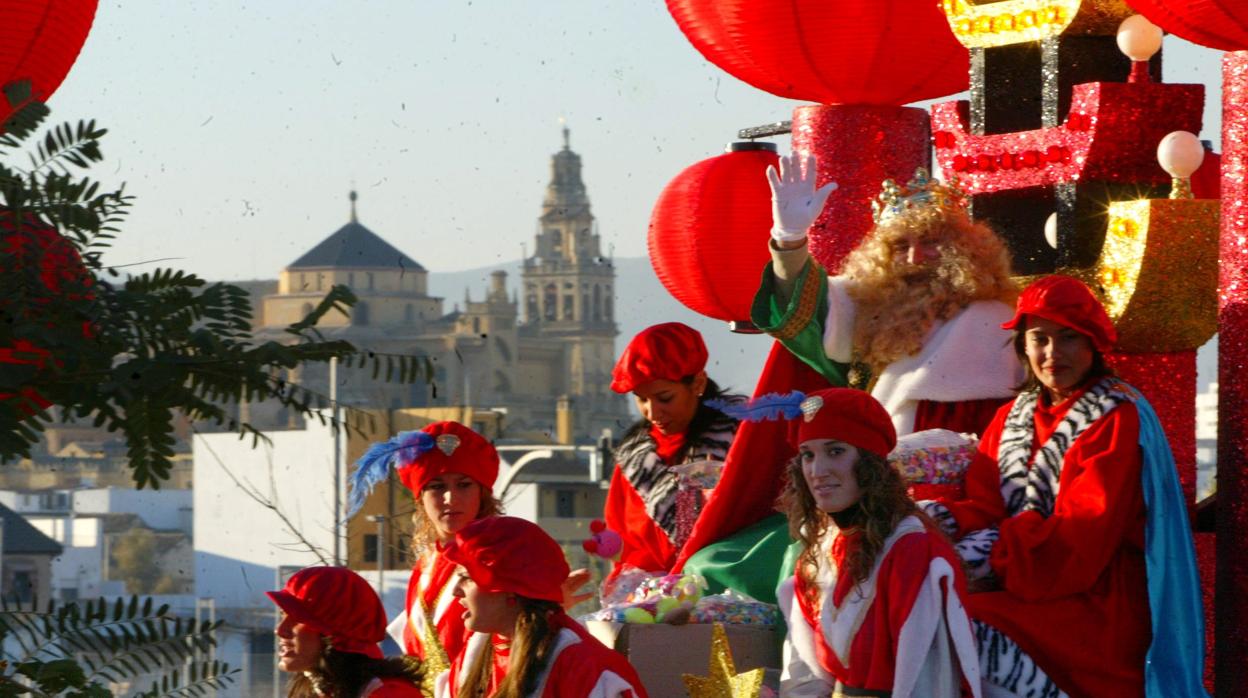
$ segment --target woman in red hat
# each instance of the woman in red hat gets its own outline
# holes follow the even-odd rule
[[[351,515],[356,512],[373,483],[384,480],[391,466],[417,501],[417,509],[413,514],[414,531],[412,545],[417,560],[410,578],[405,609],[390,625],[390,632],[409,655],[420,657],[430,669],[428,680],[447,667],[462,650],[469,634],[463,625],[463,607],[453,594],[455,566],[437,548],[453,540],[454,534],[473,521],[499,513],[500,505],[491,492],[499,469],[499,456],[491,443],[471,429],[454,421],[435,422],[418,431],[403,433],[386,442],[375,444],[359,461],[352,479]]]
[[[705,403],[721,396],[719,386],[706,375],[707,350],[700,333],[683,323],[671,322],[648,327],[632,339],[613,368],[612,391],[632,394],[643,417],[627,431],[615,453],[617,463],[607,496],[604,515],[607,527],[621,535],[622,547],[613,575],[627,565],[651,572],[666,572],[671,568],[704,503],[700,488],[680,488],[679,476],[670,466],[703,460],[724,461],[739,422]]]
[[[1105,359],[1117,336],[1105,309],[1081,281],[1056,274],[1033,283],[1020,296],[1014,317],[1002,326],[1014,331],[1014,347],[1027,372],[1018,396],[1000,410],[986,432],[967,474],[965,499],[930,505],[929,511],[953,537],[978,541],[976,546],[960,545],[973,588],[988,590],[970,595],[967,602],[977,635],[986,696],[1200,696],[1204,634],[1190,530],[1172,456],[1156,414],[1138,391],[1114,376]]]
[[[457,533],[444,552],[448,559],[459,565],[461,572],[455,591],[463,606],[466,626],[475,633],[468,649],[438,682],[438,695],[495,698],[646,698],[646,692],[627,658],[602,644],[563,611],[563,586],[570,570],[560,545],[535,524],[518,518],[498,516],[474,522]]]
[[[336,567],[312,567],[301,570],[291,577],[282,590],[266,592],[283,613],[276,631],[279,669],[292,675],[288,696],[295,698],[331,697],[338,698],[419,698],[423,695],[417,687],[424,675],[420,662],[400,659],[383,659],[378,644],[385,636],[386,621],[384,608],[368,582],[349,569]]]
[[[954,548],[909,498],[902,477],[885,459],[896,443],[896,432],[888,412],[869,394],[846,387],[792,395],[799,409],[794,438],[799,454],[789,465],[787,483],[781,501],[787,513],[791,534],[805,545],[792,577],[782,582],[777,593],[788,624],[780,694],[796,697],[831,695],[954,698],[961,695],[964,686],[979,696],[979,677],[973,634],[961,600],[966,597],[965,581]]]

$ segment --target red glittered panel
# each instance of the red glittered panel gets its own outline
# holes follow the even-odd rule
[[[1107,356],[1108,361],[1121,378],[1141,391],[1158,414],[1175,460],[1186,503],[1190,509],[1195,501],[1196,461],[1196,441],[1195,437],[1196,353],[1193,349],[1175,352],[1155,353],[1112,353]]]
[[[1217,681],[1224,689],[1248,686],[1248,585],[1248,485],[1244,471],[1248,463],[1248,266],[1248,86],[1248,51],[1226,53],[1223,58],[1223,129],[1219,313],[1219,344],[1217,568]]]
[[[967,89],[969,73],[969,52],[956,40],[936,0],[789,0],[780,3],[756,0],[666,0],[669,12],[690,43],[710,62],[748,84],[781,97],[827,104],[898,105],[947,95]]]
[[[771,197],[765,173],[767,166],[778,164],[778,155],[769,151],[740,151],[727,153],[697,163],[684,170],[664,188],[653,210],[648,235],[650,259],[656,275],[672,296],[697,313],[725,321],[748,321],[750,306],[764,267],[770,260],[768,245],[771,223]]]
[[[1152,22],[1165,30],[1189,41],[1220,50],[1233,51],[1248,49],[1248,3],[1243,0],[1128,0],[1129,5]]]
[[[1072,104],[1066,121],[1062,126],[1001,134],[972,135],[961,116],[958,101],[933,105],[932,130],[937,162],[946,177],[957,176],[967,194],[1050,186],[1082,179],[1109,182],[1152,184],[1168,184],[1171,178],[1156,161],[1156,146],[1166,134],[1179,129],[1200,133],[1205,86],[1155,83],[1097,83],[1077,84],[1072,90]]]
[[[890,178],[902,183],[909,181],[918,167],[930,167],[928,116],[924,110],[915,108],[850,105],[814,105],[795,108],[792,125],[792,146],[795,152],[816,154],[819,161],[818,185],[834,180],[840,186],[827,200],[824,210],[809,232],[810,252],[825,269],[835,274],[846,254],[858,244],[872,226],[871,203],[879,193],[883,181]]]
[[[6,0],[0,4],[0,88],[19,80],[31,80],[34,98],[45,102],[59,86],[75,61],[92,25],[98,0]],[[7,102],[0,101],[0,121],[7,119],[9,112]]]

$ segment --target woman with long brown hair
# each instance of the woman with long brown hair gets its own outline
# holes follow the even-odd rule
[[[437,695],[470,698],[646,698],[646,691],[626,658],[598,641],[563,611],[563,585],[570,571],[560,545],[535,524],[518,518],[500,516],[479,520],[459,531],[444,552],[447,558],[459,566],[460,575],[454,592],[463,605],[466,626],[476,633],[449,673],[438,681]]]
[[[908,497],[902,477],[885,459],[896,443],[896,433],[887,411],[866,392],[836,387],[802,396],[794,437],[799,453],[790,466],[782,503],[788,516],[791,533],[805,544],[793,576],[782,583],[777,593],[789,625],[780,693],[786,696],[871,696],[955,698],[966,688],[979,696],[979,674],[970,622],[960,602],[967,592],[957,557],[950,544]]]
[[[338,567],[309,567],[294,574],[282,590],[266,593],[281,610],[281,619],[276,630],[279,669],[293,675],[288,694],[291,698],[421,698],[422,692],[417,688],[424,676],[424,668],[418,660],[407,658],[384,659],[377,644],[385,637],[385,612],[379,599],[368,583],[352,570]]]

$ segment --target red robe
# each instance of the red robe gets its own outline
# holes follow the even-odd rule
[[[633,667],[624,656],[602,644],[584,628],[565,614],[560,613],[552,617],[552,625],[559,633],[548,668],[539,679],[537,690],[529,698],[649,698]],[[438,683],[437,698],[456,698],[460,693],[459,679],[489,642],[494,642],[493,671],[489,694],[493,694],[508,672],[510,656],[507,648],[492,637],[476,632],[469,641],[466,651],[458,656],[450,670]]]
[[[906,517],[890,537],[870,578],[860,586],[842,567],[849,547],[855,544],[853,537],[831,528],[820,545],[827,553],[816,580],[816,604],[810,598],[806,582],[796,575],[782,584],[779,596],[791,629],[785,645],[785,672],[782,677],[782,693],[795,698],[829,695],[835,682],[849,688],[891,692],[898,696],[957,696],[965,685],[978,695],[979,680],[977,658],[969,621],[960,600],[967,596],[959,559],[946,539],[914,517]],[[964,669],[964,678],[952,671],[958,665]]]
[[[1058,686],[1073,696],[1142,696],[1144,659],[1151,637],[1145,562],[1143,554],[1145,514],[1141,484],[1140,422],[1133,403],[1124,402],[1087,428],[1065,452],[1053,514],[1047,518],[1029,510],[1007,519],[996,455],[1010,403],[1001,409],[982,439],[977,457],[968,468],[965,500],[945,501],[959,528],[957,535],[999,524],[1000,537],[993,547],[989,562],[1005,591],[972,594],[966,602],[972,616],[1000,630],[1021,646]],[[1036,407],[1034,450],[1045,443],[1082,392],[1060,404]]]
[[[376,679],[361,692],[360,698],[424,698],[420,689],[410,682],[404,679],[390,677],[392,678]]]
[[[604,509],[604,520],[607,527],[621,536],[621,551],[612,573],[612,579],[627,564],[645,571],[656,572],[665,572],[671,569],[679,550],[667,534],[650,516],[641,497],[622,473],[621,468],[615,467],[609,488]],[[684,444],[684,434],[665,436],[652,427],[650,434],[656,445],[656,453],[664,463],[670,464]]]
[[[404,612],[392,623],[392,627],[402,623],[402,644],[405,654],[426,659],[426,650],[423,646],[424,625],[426,617],[432,620],[448,666],[460,653],[469,634],[463,621],[463,607],[460,600],[452,595],[456,565],[448,560],[439,552],[435,550],[420,558],[414,567],[409,582]]]

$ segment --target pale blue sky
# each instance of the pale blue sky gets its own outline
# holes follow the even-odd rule
[[[197,2],[102,2],[81,58],[51,103],[59,119],[95,118],[112,131],[104,143],[108,161],[98,174],[113,182],[126,181],[138,204],[108,260],[116,264],[171,257],[180,259],[164,263],[218,279],[268,278],[348,220],[347,190],[357,183],[361,221],[433,271],[471,268],[519,258],[521,243],[531,243],[551,154],[561,146],[558,118],[567,117],[603,237],[619,256],[644,256],[647,220],[658,191],[683,167],[719,152],[739,128],[788,118],[794,103],[751,88],[706,63],[683,38],[659,0],[547,0],[379,1],[269,0]],[[1208,84],[1205,137],[1216,140],[1221,54],[1170,37],[1166,45],[1166,80]]]

